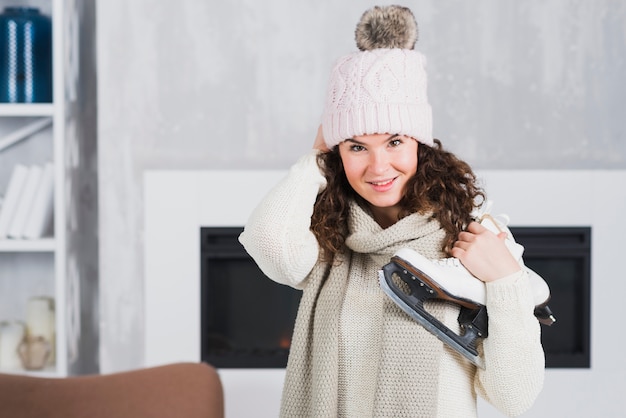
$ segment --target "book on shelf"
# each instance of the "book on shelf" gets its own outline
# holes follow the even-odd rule
[[[0,208],[0,239],[36,239],[44,237],[49,230],[52,223],[54,202],[54,164],[50,162],[43,165],[35,165],[28,167],[22,164],[16,165],[11,176],[3,204]]]
[[[49,229],[52,222],[54,201],[54,167],[53,163],[49,162],[44,165],[42,173],[32,205],[28,213],[27,219],[23,230],[22,237],[28,239],[35,239],[43,237]]]
[[[28,174],[18,201],[15,213],[10,223],[7,235],[10,238],[18,239],[22,238],[28,215],[34,201],[39,183],[41,179],[41,175],[43,170],[41,166],[33,165],[28,168]]]
[[[10,226],[18,207],[19,201],[27,179],[29,170],[27,166],[21,164],[17,164],[13,168],[4,197],[2,206],[0,210],[0,239],[7,238]]]

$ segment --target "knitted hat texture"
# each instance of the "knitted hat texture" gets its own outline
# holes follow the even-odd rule
[[[383,133],[408,135],[429,146],[433,145],[432,130],[432,110],[427,98],[427,88],[426,59],[421,53],[412,49],[417,39],[417,25],[410,10],[400,6],[377,6],[364,13],[356,29],[357,46],[362,50],[347,55],[337,60],[331,72],[322,119],[322,128],[326,145],[330,148],[353,136]]]

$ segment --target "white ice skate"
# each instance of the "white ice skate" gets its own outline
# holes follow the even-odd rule
[[[389,263],[380,270],[379,279],[382,289],[399,307],[441,340],[446,343],[473,363],[482,368],[484,365],[476,350],[476,340],[488,336],[485,284],[474,276],[455,258],[449,258],[437,260],[429,260],[413,250],[406,248],[396,252]],[[498,220],[485,212],[475,215],[475,219],[488,229],[495,233],[506,232],[509,238],[504,241],[513,256],[527,272],[535,306],[535,315],[542,324],[551,325],[555,320],[548,306],[550,291],[545,281],[533,271],[525,266],[522,257],[524,247],[515,242],[511,233],[507,226],[508,220]],[[459,321],[462,331],[461,336],[444,325],[424,309],[424,301],[429,299],[439,299],[452,302],[461,306]],[[394,275],[400,278],[410,289],[408,293],[395,283],[392,279]],[[491,205],[486,205],[487,211]]]

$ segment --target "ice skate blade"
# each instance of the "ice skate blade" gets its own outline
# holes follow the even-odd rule
[[[402,310],[445,344],[450,347],[479,368],[484,369],[485,367],[483,359],[479,356],[476,350],[468,347],[462,343],[463,339],[427,312],[421,304],[413,306],[409,304],[408,297],[400,290],[396,291],[389,286],[384,270],[379,270],[379,280],[381,288],[386,295]]]

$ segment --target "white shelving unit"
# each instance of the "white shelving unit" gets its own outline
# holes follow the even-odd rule
[[[41,13],[50,16],[52,20],[53,102],[49,104],[0,104],[0,137],[39,118],[52,118],[52,125],[0,151],[0,195],[4,195],[12,168],[17,164],[40,164],[50,161],[54,163],[54,202],[53,231],[43,238],[35,240],[0,238],[0,321],[25,320],[27,302],[30,298],[44,296],[54,298],[55,321],[54,362],[39,371],[5,370],[0,368],[0,372],[21,373],[61,377],[67,375],[93,372],[97,360],[97,330],[85,328],[87,322],[93,323],[92,316],[98,314],[90,311],[85,314],[81,308],[84,299],[92,301],[97,290],[97,225],[97,186],[96,147],[95,97],[80,94],[81,85],[95,82],[95,63],[83,65],[80,49],[95,43],[93,22],[81,22],[82,15],[95,16],[95,1],[82,2],[74,0],[0,0],[0,7],[17,6],[38,7]],[[78,42],[84,30],[88,30],[84,45]],[[77,75],[78,67],[83,73]]]
[[[0,115],[4,117],[9,117],[14,116],[18,117],[33,116],[54,116],[55,106],[51,104],[10,104],[2,103],[0,106]]]

